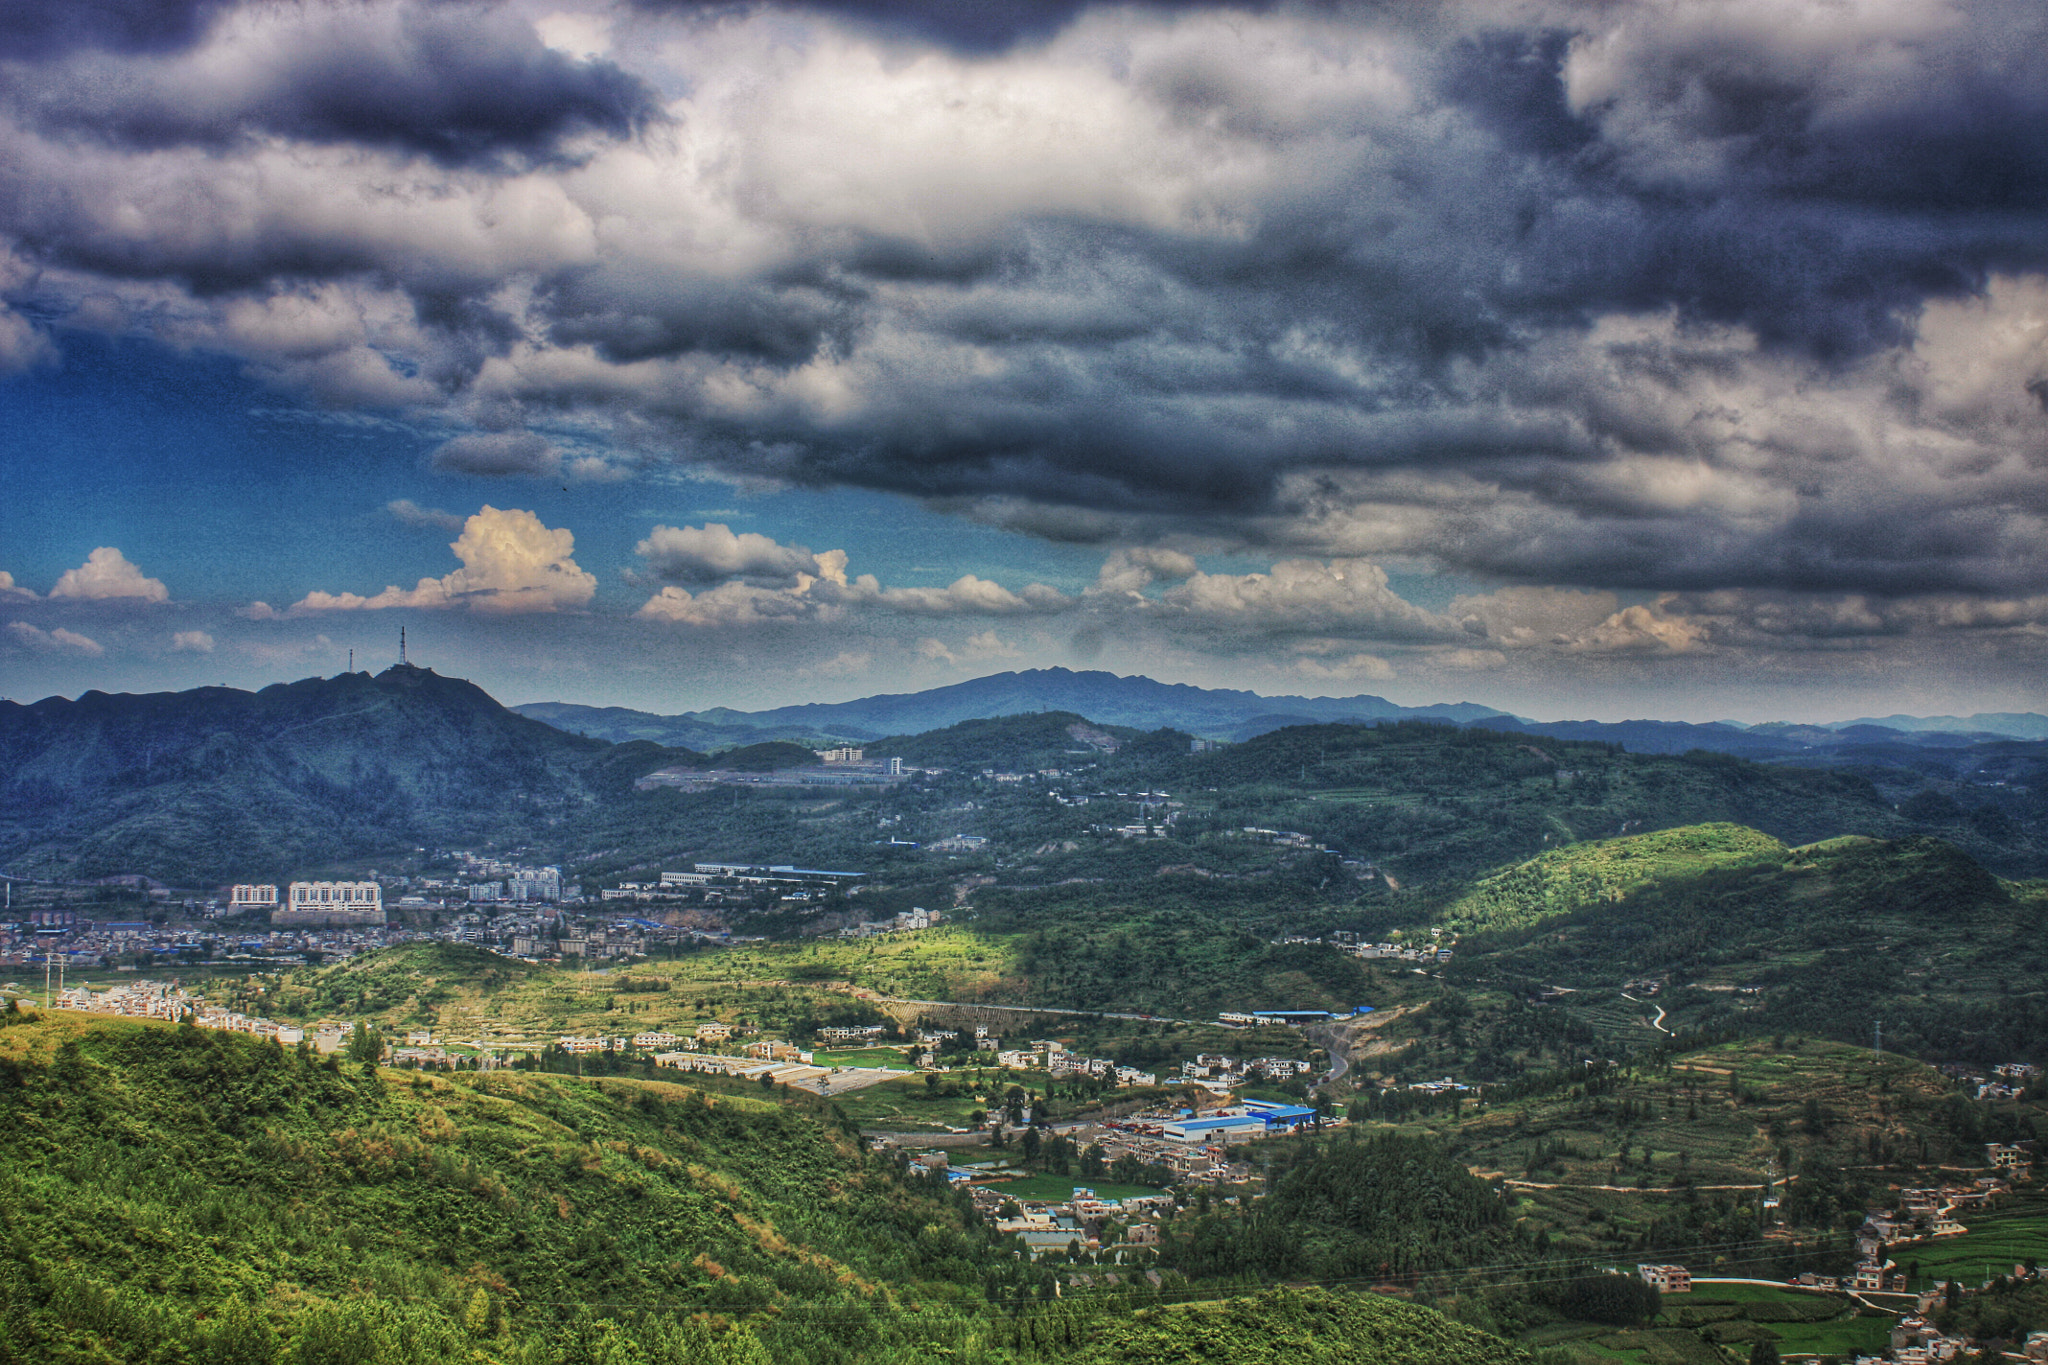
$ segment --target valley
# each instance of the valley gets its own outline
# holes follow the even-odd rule
[[[2038,1265],[2048,1214],[2032,1172],[2048,1104],[2038,1071],[2048,1026],[2048,902],[2025,792],[1968,809],[1943,791],[1894,803],[1879,772],[1679,753],[1416,719],[1281,726],[1231,742],[1057,710],[969,720],[818,754],[779,738],[712,753],[562,734],[422,669],[226,697],[103,698],[0,715],[10,773],[0,846],[22,914],[7,945],[0,1104],[14,1189],[5,1341],[18,1359],[822,1361],[1265,1358],[1295,1331],[1306,1359],[1738,1362],[1761,1346],[1815,1359],[1891,1351],[1909,1318],[1959,1351],[2018,1349],[2048,1322]],[[314,878],[378,889],[385,924],[281,927],[226,886]],[[1676,1267],[1693,1287],[1656,1293],[1639,1267]]]

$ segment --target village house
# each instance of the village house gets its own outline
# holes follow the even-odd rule
[[[1689,1270],[1685,1266],[1664,1264],[1641,1264],[1636,1268],[1643,1281],[1662,1294],[1691,1293],[1691,1278]]]

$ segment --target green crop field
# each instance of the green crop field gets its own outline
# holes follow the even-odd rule
[[[813,1064],[821,1066],[912,1070],[908,1055],[904,1049],[888,1047],[870,1047],[854,1049],[818,1050],[813,1053]]]
[[[1988,1211],[1963,1210],[1958,1219],[1972,1230],[1961,1236],[1896,1245],[1888,1250],[1891,1258],[1916,1273],[1915,1287],[1923,1287],[1935,1280],[1956,1279],[1972,1286],[1998,1274],[2009,1274],[2015,1264],[2048,1260],[2048,1208],[2037,1197],[2021,1207]]]

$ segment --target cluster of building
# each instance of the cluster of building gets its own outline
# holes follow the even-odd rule
[[[1239,1086],[1255,1080],[1283,1081],[1311,1072],[1311,1064],[1305,1060],[1273,1057],[1253,1059],[1234,1059],[1228,1055],[1203,1053],[1181,1064],[1181,1079],[1220,1093],[1226,1093]]]
[[[1992,1067],[1989,1077],[1963,1066],[1952,1064],[1942,1068],[1945,1073],[1974,1089],[1975,1098],[1981,1100],[1998,1100],[2017,1099],[2043,1077],[2040,1065],[2024,1062],[2009,1062]]]
[[[884,934],[928,929],[942,923],[945,917],[942,912],[914,906],[910,911],[901,912],[887,921],[861,921],[840,931],[842,937],[863,938]]]
[[[1317,1123],[1317,1111],[1307,1106],[1249,1099],[1231,1105],[1202,1111],[1184,1110],[1170,1116],[1142,1117],[1121,1125],[1122,1132],[1182,1145],[1217,1146],[1247,1142],[1296,1132]]]
[[[1940,1294],[1934,1292],[1922,1296],[1922,1303],[1916,1311],[1903,1317],[1891,1328],[1888,1352],[1882,1356],[1856,1355],[1854,1365],[1933,1365],[1958,1359],[1977,1350],[1979,1343],[1967,1336],[1944,1334],[1926,1314]],[[2023,1354],[2003,1353],[2007,1359],[2019,1359],[2039,1365],[2048,1361],[2048,1331],[2034,1331],[2026,1337]]]
[[[267,933],[231,935],[140,921],[92,921],[81,918],[71,909],[40,911],[48,923],[29,927],[0,925],[0,965],[92,967],[117,966],[124,957],[139,960],[259,960],[279,966],[302,964],[312,952],[332,961],[393,943],[433,936],[377,924],[277,928]]]
[[[267,912],[273,925],[304,927],[335,927],[349,925],[382,925],[385,921],[382,884],[374,880],[346,882],[302,881],[289,883],[286,899],[281,903],[276,884],[237,884],[230,889],[229,906],[233,913]]]
[[[1108,1253],[1121,1262],[1124,1252],[1156,1248],[1161,1241],[1160,1219],[1171,1212],[1174,1202],[1169,1195],[1139,1196],[1118,1200],[1102,1199],[1090,1187],[1075,1186],[1069,1201],[1024,1203],[1006,1198],[1000,1185],[974,1185],[971,1196],[978,1210],[991,1219],[997,1231],[1017,1237],[1030,1258],[1078,1252]],[[1015,1201],[1017,1209],[1005,1216],[1002,1209]],[[930,1168],[930,1154],[919,1161]]]
[[[999,1049],[999,1040],[989,1038],[986,1045],[996,1050],[996,1061],[999,1066],[1015,1070],[1045,1069],[1054,1079],[1085,1075],[1127,1087],[1158,1085],[1157,1074],[1117,1064],[1113,1059],[1087,1057],[1073,1052],[1057,1039],[1032,1040],[1023,1048]]]
[[[243,1033],[291,1047],[310,1039],[317,1050],[324,1053],[337,1051],[347,1043],[348,1026],[330,1021],[317,1025],[310,1034],[303,1026],[248,1015],[208,1003],[184,990],[178,983],[139,979],[96,992],[85,986],[68,988],[57,995],[53,1004],[60,1009],[106,1015],[176,1021],[189,1020],[198,1027]]]
[[[768,887],[786,900],[811,900],[835,890],[851,890],[866,878],[865,872],[838,872],[824,868],[800,868],[794,864],[690,864],[690,872],[664,872],[657,882],[625,882],[597,892],[602,900],[723,900],[728,892],[752,892]]]

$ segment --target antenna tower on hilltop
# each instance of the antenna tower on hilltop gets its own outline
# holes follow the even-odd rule
[[[405,628],[401,625],[401,649],[400,664],[403,665],[407,663],[406,653]]]

